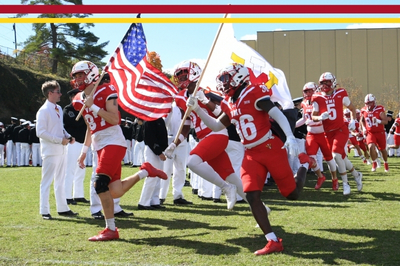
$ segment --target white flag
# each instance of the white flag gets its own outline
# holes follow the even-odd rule
[[[291,95],[286,80],[284,73],[279,69],[272,67],[266,59],[253,49],[244,43],[237,40],[234,36],[234,31],[231,23],[226,23],[222,25],[221,32],[215,45],[207,66],[203,75],[200,86],[204,88],[210,87],[209,88],[214,91],[216,90],[216,78],[220,69],[227,67],[230,64],[236,62],[244,65],[252,70],[254,74],[252,78],[253,82],[263,82],[273,92],[271,98],[272,102],[279,102],[284,109],[292,108],[294,107]]]

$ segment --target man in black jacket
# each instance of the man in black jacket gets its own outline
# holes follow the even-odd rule
[[[145,161],[151,163],[155,167],[159,169],[163,169],[163,162],[167,159],[163,153],[163,152],[168,146],[168,137],[165,122],[163,118],[158,119],[153,121],[148,121],[144,123],[144,140],[145,146],[144,153]],[[138,207],[139,210],[153,210],[158,209],[165,208],[165,206],[161,205],[159,200],[160,184],[160,179],[156,178],[146,177],[143,186],[141,195],[139,200]]]

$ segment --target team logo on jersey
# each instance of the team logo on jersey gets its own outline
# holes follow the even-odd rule
[[[100,101],[104,99],[101,97],[97,99]]]
[[[271,149],[272,148],[271,144],[267,144],[266,147],[266,148]]]
[[[250,100],[246,100],[245,99],[244,104],[249,104],[250,102]]]
[[[268,92],[269,91],[268,87],[263,84],[259,86],[261,87],[263,93]]]

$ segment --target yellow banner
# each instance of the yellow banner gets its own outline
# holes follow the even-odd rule
[[[0,18],[0,23],[400,23],[400,18]]]

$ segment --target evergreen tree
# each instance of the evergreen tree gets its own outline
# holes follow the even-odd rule
[[[41,23],[37,23],[32,25],[35,34],[29,37],[24,43],[24,49],[26,53],[44,51],[48,51],[52,60],[51,73],[56,74],[60,65],[66,69],[70,69],[72,64],[81,60],[88,60],[93,62],[98,65],[102,65],[101,61],[108,53],[103,49],[108,43],[108,41],[103,43],[97,44],[99,38],[91,32],[84,30],[95,26],[91,23],[51,23],[47,24]],[[59,5],[68,4],[82,5],[82,0],[21,0],[21,4],[38,5],[36,4],[53,5]],[[85,18],[92,14],[40,14],[38,18]],[[27,14],[18,14],[19,18]]]

